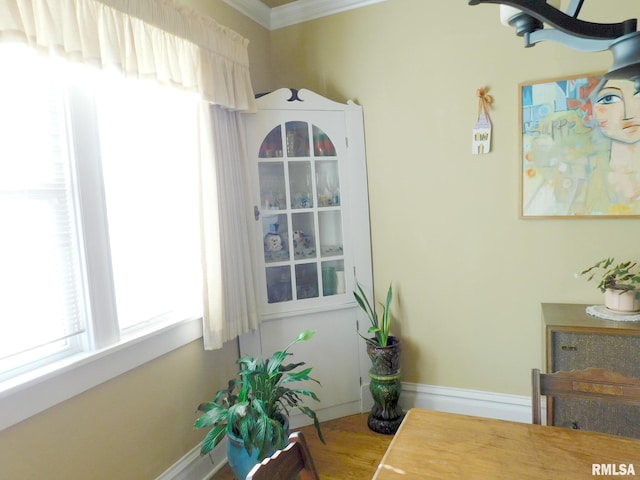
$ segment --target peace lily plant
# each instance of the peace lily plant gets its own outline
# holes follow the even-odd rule
[[[283,350],[276,352],[267,360],[247,356],[236,360],[240,367],[236,378],[229,380],[227,388],[219,390],[213,400],[199,405],[198,410],[204,413],[194,423],[195,428],[211,428],[202,442],[201,453],[206,454],[218,445],[227,434],[234,435],[242,440],[249,456],[256,448],[259,462],[275,450],[285,448],[287,441],[286,425],[290,409],[296,409],[313,419],[314,425],[321,440],[325,443],[316,413],[310,408],[302,404],[303,397],[308,397],[316,401],[320,400],[313,391],[302,389],[290,388],[291,383],[303,381],[319,382],[310,376],[311,367],[298,370],[305,362],[293,363],[282,365],[286,358],[293,354],[288,351],[295,344],[310,340],[316,331],[305,330]]]

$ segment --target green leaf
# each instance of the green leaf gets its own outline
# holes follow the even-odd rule
[[[296,394],[304,395],[310,397],[319,402],[320,400],[314,392],[309,390],[297,389],[290,390]]]
[[[280,367],[285,358],[289,355],[285,350],[281,352],[275,352],[271,358],[268,362],[268,366],[267,371],[270,375],[280,370]]]
[[[381,346],[386,346],[388,341],[391,320],[390,315],[390,306],[392,299],[392,286],[390,283],[388,290],[385,304],[383,307],[382,323],[380,331],[378,335],[379,341]]]
[[[600,280],[596,287],[603,292],[608,288],[623,290],[635,290],[640,284],[640,268],[637,262],[631,261],[626,261],[620,262],[614,265],[615,259],[612,257],[601,260],[581,273],[582,275],[589,274],[587,281],[593,280],[597,273],[600,275]]]
[[[294,363],[283,366],[280,367],[279,371],[282,372],[288,372],[300,366],[305,365],[305,362],[297,362],[299,363]]]
[[[271,454],[271,450],[274,446],[277,449],[285,448],[282,431],[282,426],[275,420],[265,417],[260,417],[256,424],[254,440],[255,447],[259,450],[258,457],[258,461],[261,461]]]
[[[304,406],[302,406],[298,408],[301,412],[313,419],[314,423],[314,426],[317,432],[319,437],[324,444],[326,444],[326,442],[322,433],[319,421],[315,412],[308,407]]]
[[[226,421],[228,410],[214,403],[212,408],[203,414],[195,421],[194,426],[196,428],[205,428]]]
[[[227,433],[227,425],[218,425],[208,432],[203,441],[201,445],[201,449],[200,451],[201,455],[207,454],[215,448],[225,436]]]
[[[197,408],[197,410],[203,412],[207,412],[216,407],[218,404],[214,402],[207,402],[205,403],[201,403]]]
[[[353,292],[355,298],[360,307],[368,317],[372,326],[377,328],[378,322],[377,315],[369,302],[365,293],[356,278],[356,289],[358,290]]]
[[[237,423],[238,434],[243,440],[245,448],[250,456],[253,450],[254,444],[254,434],[252,433],[255,427],[255,422],[249,415]]]
[[[298,372],[294,372],[289,374],[282,382],[283,384],[288,382],[299,381],[310,380],[315,382],[319,384],[319,382],[308,375],[312,370],[312,368],[308,368]]]
[[[386,346],[388,340],[391,322],[390,307],[393,296],[391,283],[389,286],[385,303],[380,303],[382,310],[382,315],[380,319],[373,308],[360,284],[356,281],[356,289],[353,293],[356,300],[359,306],[368,317],[370,321],[371,325],[367,332],[374,334],[376,338],[376,342],[371,341],[371,339],[364,338],[368,343]]]

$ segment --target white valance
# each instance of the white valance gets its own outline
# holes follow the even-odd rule
[[[175,0],[0,0],[0,41],[22,41],[42,50],[54,50],[71,59],[102,66],[116,66],[127,75],[143,78],[154,78],[163,83],[170,83],[201,94],[205,101],[235,110],[254,110],[254,96],[251,84],[247,49],[248,41],[235,32],[218,24],[214,20],[178,4]]]

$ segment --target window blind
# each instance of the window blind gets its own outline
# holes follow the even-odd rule
[[[30,356],[34,359],[75,348],[74,337],[83,332],[86,326],[78,231],[76,227],[76,204],[71,180],[73,174],[64,93],[54,62],[41,62],[26,49],[1,47],[0,62],[4,65],[22,61],[21,68],[5,68],[0,79],[0,203],[0,297],[0,318],[3,334],[0,338],[0,374],[18,364],[28,363]],[[25,66],[29,75],[23,75]]]

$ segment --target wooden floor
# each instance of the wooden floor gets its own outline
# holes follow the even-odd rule
[[[321,479],[326,480],[370,480],[374,473],[393,436],[379,434],[370,430],[367,425],[367,413],[321,423],[322,431],[326,441],[326,445],[321,443],[313,426],[302,428]],[[225,465],[211,480],[234,480],[234,476],[229,466]]]

